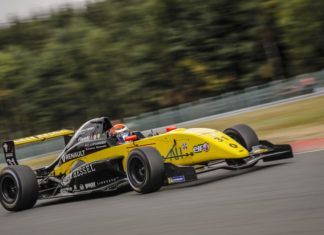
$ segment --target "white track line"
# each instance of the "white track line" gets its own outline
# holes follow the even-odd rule
[[[294,153],[295,155],[300,154],[310,153],[324,151],[324,149],[315,149],[317,150],[312,150],[300,152]]]

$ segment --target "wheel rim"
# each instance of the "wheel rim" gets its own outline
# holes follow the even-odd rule
[[[2,179],[1,186],[1,195],[4,201],[10,204],[11,204],[16,201],[16,200],[18,196],[18,187],[16,182],[12,177],[8,176]]]
[[[141,185],[142,184],[146,181],[147,175],[147,171],[146,167],[144,163],[140,158],[135,157],[131,160],[130,165],[130,174],[129,176],[133,182],[137,185]]]

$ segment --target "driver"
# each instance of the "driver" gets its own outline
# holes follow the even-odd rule
[[[118,142],[118,144],[122,144],[125,143],[125,138],[131,135],[131,133],[127,126],[124,124],[115,124],[109,131],[109,135],[116,138]]]

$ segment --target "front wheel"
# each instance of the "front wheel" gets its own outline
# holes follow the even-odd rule
[[[156,149],[152,147],[143,147],[141,148],[137,148],[130,152],[127,162],[127,169],[126,171],[129,182],[132,188],[136,191],[140,193],[150,193],[159,190],[162,186],[164,181],[165,175],[164,162],[162,157]]]
[[[244,124],[240,124],[233,126],[224,130],[224,133],[232,138],[248,150],[251,151],[253,146],[259,145],[259,140],[257,135],[253,129],[249,126]]]
[[[18,211],[27,209],[32,208],[35,204],[37,200],[38,196],[38,186],[35,174],[31,168],[27,166],[17,165],[19,166],[10,166],[3,169],[0,175],[0,200],[3,207],[9,211]]]
[[[239,124],[234,126],[233,126],[224,130],[224,133],[236,141],[241,145],[247,149],[249,151],[253,150],[253,146],[255,146],[259,145],[259,140],[257,135],[253,129],[249,126],[244,124]],[[225,159],[226,163],[231,166],[240,166],[245,164],[245,161],[242,159]],[[257,164],[257,162],[255,162],[251,167]]]

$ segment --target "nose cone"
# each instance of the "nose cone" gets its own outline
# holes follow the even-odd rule
[[[218,132],[218,137],[214,138],[216,137],[213,138],[216,145],[217,145],[218,149],[222,149],[227,158],[243,158],[249,156],[249,153],[247,149],[246,149],[241,145],[233,139],[221,132]]]
[[[228,158],[243,158],[249,156],[249,153],[247,149],[246,149],[234,140],[232,140],[227,143],[229,147],[225,148],[228,154]]]
[[[211,144],[211,148],[217,156],[225,158],[243,158],[249,156],[249,153],[247,149],[246,149],[241,145],[233,139],[222,132],[210,129],[207,129],[204,128],[200,129],[190,129],[191,132],[195,132],[201,134],[206,141]]]

